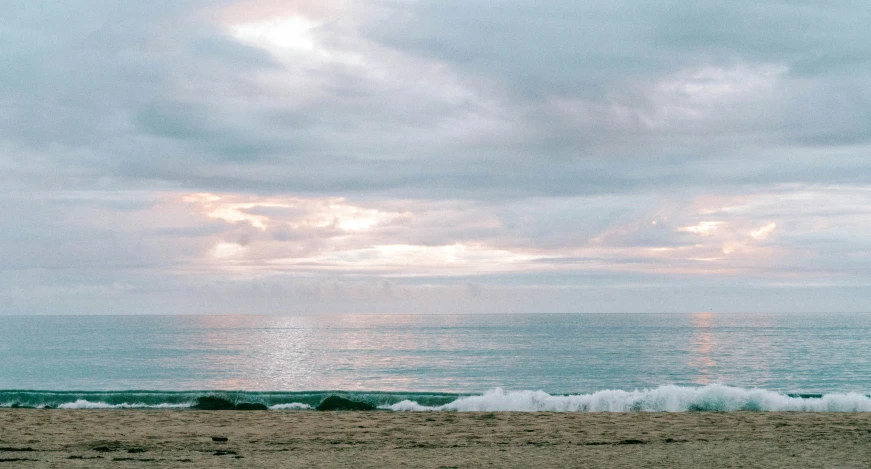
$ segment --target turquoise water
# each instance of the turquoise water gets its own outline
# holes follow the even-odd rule
[[[397,410],[421,410],[447,405],[449,410],[682,410],[706,409],[865,410],[871,388],[871,314],[774,315],[768,314],[673,314],[651,315],[592,314],[588,315],[438,315],[434,316],[358,315],[296,317],[266,316],[110,316],[9,317],[0,318],[0,405],[17,404],[92,407],[117,405],[186,406],[198,396],[220,390],[235,401],[264,402],[275,408],[303,408],[314,405],[333,390]]]

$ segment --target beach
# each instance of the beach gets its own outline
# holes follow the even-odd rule
[[[388,412],[112,410],[0,409],[0,468],[79,467],[410,467],[433,468],[501,467],[602,467],[867,468],[871,462],[871,413],[726,412],[646,413]]]

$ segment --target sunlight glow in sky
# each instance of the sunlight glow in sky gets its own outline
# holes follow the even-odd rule
[[[300,49],[308,52],[315,50],[315,41],[310,31],[320,25],[302,16],[293,16],[284,18],[275,18],[257,23],[249,23],[231,27],[232,34],[241,40],[266,47],[273,47],[287,49]]]

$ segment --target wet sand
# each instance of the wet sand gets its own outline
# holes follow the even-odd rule
[[[180,467],[185,468],[240,467],[406,467],[439,468],[507,467],[593,467],[626,468],[646,467],[773,468],[871,468],[871,414],[849,413],[592,413],[444,413],[269,411],[61,410],[0,409],[0,468],[84,467]],[[226,442],[214,442],[212,437],[226,437]]]

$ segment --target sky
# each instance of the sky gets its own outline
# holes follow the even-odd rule
[[[61,2],[0,0],[0,314],[375,313],[801,312],[871,311],[871,28],[871,9],[862,1],[700,1],[266,0],[72,0]]]

